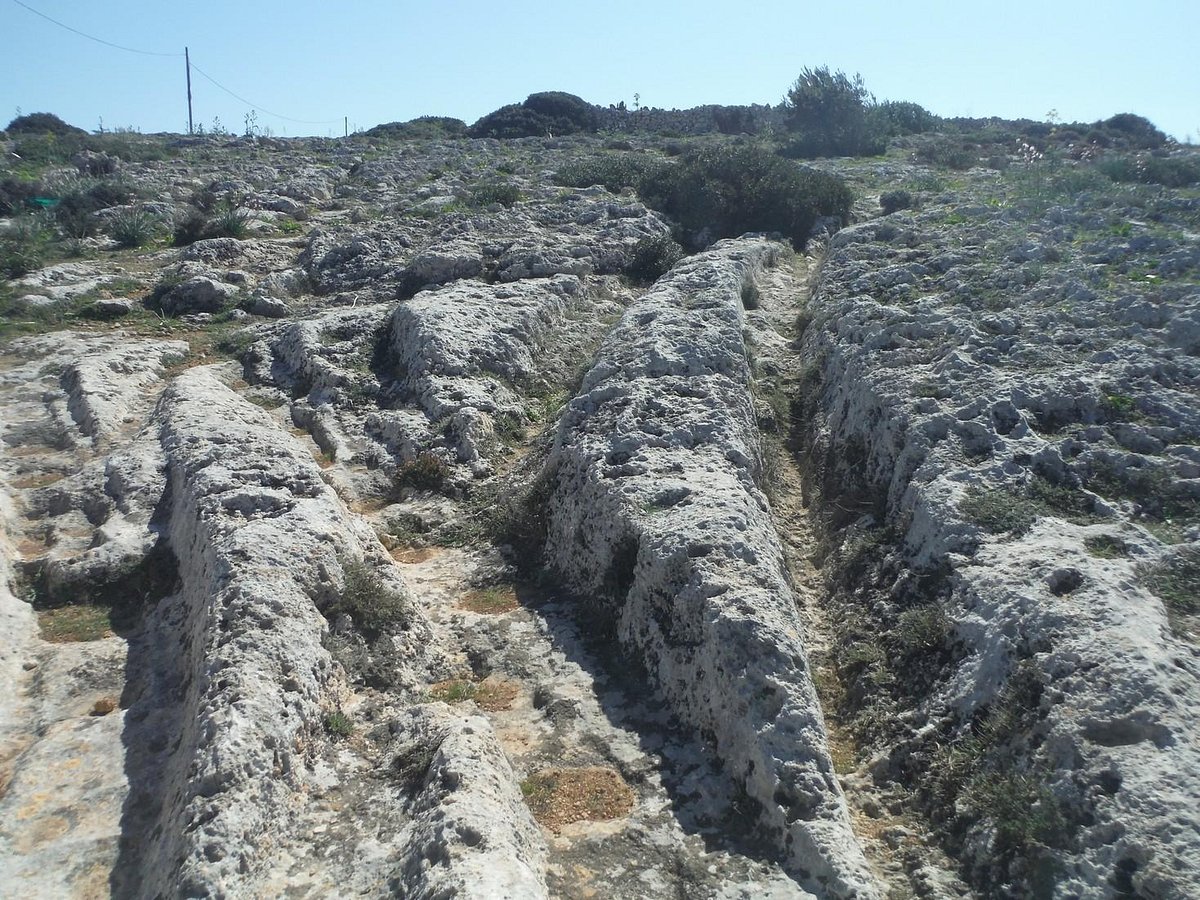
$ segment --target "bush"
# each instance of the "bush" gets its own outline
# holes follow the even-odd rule
[[[183,215],[177,219],[173,227],[172,242],[175,247],[187,246],[200,240],[222,237],[230,237],[241,240],[248,234],[249,214],[232,202],[226,201],[219,205],[213,214],[209,215],[195,206],[189,206]]]
[[[1109,157],[1097,165],[1101,172],[1115,182],[1131,182],[1162,185],[1168,187],[1183,187],[1200,183],[1200,155],[1193,154],[1162,157],[1144,154],[1131,157]]]
[[[531,94],[522,105],[527,109],[544,116],[555,122],[555,134],[566,134],[580,132],[593,132],[597,129],[598,121],[595,108],[578,96],[563,92],[552,91]]]
[[[209,220],[206,230],[205,238],[229,237],[241,240],[247,236],[249,218],[249,214],[231,201],[226,201],[220,207],[215,215]]]
[[[405,140],[462,138],[467,135],[467,127],[464,121],[455,118],[436,116],[423,116],[404,122],[396,122],[377,125],[366,132],[366,136]]]
[[[908,209],[913,207],[913,198],[911,193],[906,190],[898,189],[881,193],[879,201],[883,212],[886,216],[902,209]]]
[[[510,207],[522,198],[522,193],[516,185],[506,181],[483,182],[472,188],[468,196],[468,201],[472,206],[485,207],[497,203],[504,207]]]
[[[661,170],[662,164],[643,156],[623,153],[601,153],[570,161],[560,167],[553,177],[554,184],[581,188],[599,184],[615,194],[630,186],[636,188],[647,178]]]
[[[924,139],[913,152],[913,158],[918,161],[963,172],[978,164],[980,157],[980,149],[976,144],[957,138],[939,135]]]
[[[736,236],[748,232],[778,232],[789,238],[798,249],[804,246],[818,216],[848,216],[852,195],[842,178],[798,167],[755,145],[717,147],[693,152],[674,165],[663,169],[657,178],[644,180],[640,190],[647,203],[675,218],[695,247],[719,238]]]
[[[682,247],[667,234],[642,238],[633,246],[629,262],[624,271],[627,277],[637,284],[650,284],[656,281],[674,266],[684,254]]]
[[[924,133],[937,129],[941,119],[918,104],[905,101],[885,101],[869,107],[867,113],[871,130],[889,137]]]
[[[79,135],[87,135],[86,131],[77,127],[70,125],[54,114],[41,112],[28,114],[16,117],[4,128],[10,135],[21,134],[33,134],[42,135],[49,134],[58,136]]]
[[[94,214],[100,210],[126,204],[132,197],[132,190],[123,183],[111,181],[98,181],[89,185],[85,183],[62,196],[54,211],[56,220],[64,232],[71,237],[82,238],[94,235],[99,229],[100,223]]]
[[[342,560],[344,583],[340,598],[325,610],[326,618],[333,622],[343,614],[350,616],[356,628],[373,641],[385,633],[406,629],[410,614],[405,600],[385,583],[378,571],[367,563],[354,560]]]
[[[151,242],[157,233],[159,224],[157,219],[145,210],[132,208],[120,211],[110,222],[110,234],[121,248],[139,248]]]
[[[450,473],[449,464],[437,454],[430,452],[424,452],[399,467],[396,474],[396,481],[399,486],[407,486],[422,490],[438,491],[442,488]]]
[[[0,182],[0,216],[12,216],[26,207],[31,199],[39,195],[41,186],[37,181],[33,181],[9,177]]]
[[[189,206],[183,214],[176,221],[173,228],[172,241],[173,245],[177,247],[187,246],[200,240],[204,237],[208,221],[204,213],[194,206]]]
[[[326,733],[335,740],[344,739],[354,733],[354,727],[350,718],[340,711],[335,711],[325,715],[323,723]]]
[[[1109,118],[1100,124],[1111,134],[1115,134],[1123,145],[1131,149],[1155,149],[1166,143],[1166,135],[1145,118],[1131,113],[1120,113]]]
[[[595,131],[597,126],[596,109],[577,96],[561,92],[544,92],[530,95],[522,104],[507,105],[485,116],[469,128],[468,135],[474,138],[512,138],[569,134]]]
[[[0,276],[7,278],[17,278],[41,267],[49,244],[53,235],[41,219],[32,217],[27,219],[20,219],[5,231],[0,232]]]
[[[800,157],[873,155],[882,152],[886,144],[886,135],[872,128],[878,124],[868,121],[868,105],[874,101],[858,74],[851,78],[841,71],[831,73],[826,66],[813,69],[805,68],[784,99],[788,129],[798,135],[785,147],[786,155]]]
[[[754,112],[750,107],[742,106],[717,106],[712,112],[714,123],[719,133],[728,135],[739,134],[755,134],[758,128]]]

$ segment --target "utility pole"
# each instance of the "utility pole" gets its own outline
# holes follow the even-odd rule
[[[187,80],[188,119],[188,134],[193,135],[193,121],[192,98],[189,48],[185,46],[185,61]]]
[[[348,116],[344,116],[344,136],[348,138]]]

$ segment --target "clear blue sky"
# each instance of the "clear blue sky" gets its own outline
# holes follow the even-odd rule
[[[803,66],[826,65],[861,75],[879,99],[915,100],[938,114],[1042,118],[1053,108],[1066,120],[1090,121],[1127,111],[1143,114],[1174,137],[1200,139],[1200,65],[1196,60],[1200,15],[1199,0],[1018,0],[982,2],[779,0],[745,3],[711,0],[680,2],[481,0],[327,2],[252,0],[167,4],[145,0],[24,0],[28,5],[81,31],[130,48],[179,53],[188,44],[195,65],[235,93],[259,105],[258,122],[279,134],[340,134],[343,115],[359,128],[434,113],[468,121],[538,90],[565,90],[604,105],[640,96],[644,106],[684,107],[708,103],[777,103]],[[183,58],[143,56],[103,46],[59,28],[9,0],[0,0],[0,126],[18,112],[48,111],[84,128],[134,126],[145,132],[187,130]],[[195,119],[209,126],[216,115],[229,130],[241,131],[250,106],[193,75]],[[265,111],[313,123],[287,121]]]

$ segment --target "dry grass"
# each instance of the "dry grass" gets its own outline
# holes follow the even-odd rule
[[[521,783],[522,793],[532,813],[539,823],[551,829],[579,821],[603,821],[627,815],[633,809],[635,798],[634,793],[615,770],[603,766],[573,769],[550,768],[542,770],[531,775]]]
[[[513,611],[521,607],[514,585],[498,585],[470,591],[462,597],[458,605],[462,609],[481,614],[501,614]]]
[[[21,490],[29,490],[44,487],[60,481],[66,476],[62,473],[56,472],[44,472],[19,476],[10,482],[13,488]]]
[[[411,548],[401,547],[390,550],[390,554],[395,561],[404,564],[416,564],[427,561],[442,552],[439,548],[431,547]]]
[[[430,695],[433,699],[451,703],[474,701],[477,706],[484,711],[495,712],[509,709],[518,695],[518,688],[514,683],[492,676],[478,682],[474,682],[467,679],[451,679],[436,683],[431,687]]]

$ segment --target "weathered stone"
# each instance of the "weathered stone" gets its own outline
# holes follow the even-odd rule
[[[714,736],[716,749],[730,773],[762,807],[761,824],[795,872],[832,897],[866,897],[878,894],[855,837],[827,750],[822,715],[808,671],[800,622],[786,577],[768,505],[756,483],[763,473],[750,389],[750,371],[742,335],[742,292],[778,249],[764,241],[725,242],[680,264],[629,310],[601,348],[579,394],[568,406],[546,472],[551,484],[546,560],[570,588],[602,605],[626,648],[638,655],[678,716],[692,727]]]
[[[188,314],[221,312],[236,296],[238,291],[234,287],[203,276],[196,276],[170,289],[161,299],[162,310],[168,315],[176,316]]]

